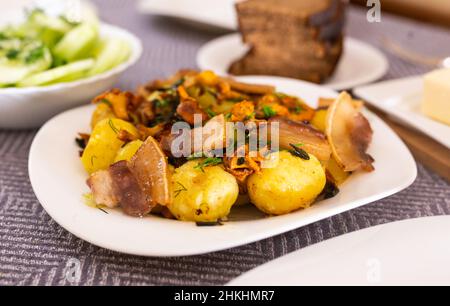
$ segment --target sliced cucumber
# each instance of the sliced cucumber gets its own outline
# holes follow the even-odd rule
[[[92,49],[98,37],[98,28],[94,25],[90,23],[84,23],[77,26],[70,31],[66,33],[60,41],[56,45],[53,50],[53,52],[57,57],[62,59],[68,62],[79,59],[87,57],[90,55],[89,53]]]
[[[0,59],[0,86],[4,86],[13,85],[19,82],[31,74],[43,71],[49,68],[52,62],[52,57],[48,48],[43,45],[39,42],[26,42],[20,44],[20,49],[9,49],[4,52],[4,57]]]
[[[78,61],[62,66],[32,75],[23,80],[16,85],[20,87],[36,86],[45,85],[53,83],[65,78],[69,80],[71,76],[75,75],[79,75],[83,72],[87,71],[93,67],[95,62],[92,58]]]
[[[63,19],[59,17],[50,16],[46,14],[40,10],[34,10],[29,16],[28,21],[31,25],[36,27],[50,29],[54,31],[62,33],[66,33],[72,29],[73,25]]]
[[[89,73],[89,75],[93,75],[101,73],[111,69],[116,66],[128,59],[130,55],[130,48],[126,42],[120,39],[113,38],[102,41],[98,47],[97,46],[96,62],[94,66]]]

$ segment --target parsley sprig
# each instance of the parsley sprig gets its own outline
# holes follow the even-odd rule
[[[272,109],[272,107],[266,105],[264,106],[263,106],[262,110],[264,114],[265,118],[270,118],[277,115],[276,111]]]

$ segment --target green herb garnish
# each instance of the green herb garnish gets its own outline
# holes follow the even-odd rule
[[[310,157],[308,153],[304,150],[293,144],[290,144],[290,146],[294,149],[289,151],[292,155],[299,157],[305,160],[310,160]]]
[[[294,109],[294,111],[297,115],[298,114],[303,111],[303,107],[299,105],[300,106],[296,106]]]
[[[200,169],[203,173],[204,171],[204,167],[213,166],[223,163],[223,161],[221,158],[213,157],[209,157],[200,162],[199,162],[197,166],[194,167],[194,169]]]
[[[174,192],[174,196],[175,198],[178,197],[181,192],[186,191],[187,191],[187,189],[184,185],[177,181],[176,183],[180,186],[180,189],[175,190]]]
[[[272,107],[266,105],[264,106],[263,106],[262,110],[264,114],[265,118],[270,118],[277,115],[276,111],[273,110]]]
[[[210,118],[212,118],[216,116],[217,114],[213,111],[212,110],[210,106],[206,111],[206,112]]]
[[[274,94],[277,98],[282,99],[286,97],[287,97],[287,95],[283,93],[277,92],[274,93]]]
[[[164,99],[156,99],[152,101],[154,102],[152,103],[155,103],[155,107],[159,108],[163,108],[169,105],[169,101]]]
[[[104,98],[100,100],[99,103],[103,103],[109,106],[110,107],[112,107],[112,104],[108,99]]]
[[[108,122],[108,123],[112,130],[117,134],[119,131],[114,125],[114,124],[110,118]]]
[[[172,84],[172,88],[176,88],[184,83],[185,79],[183,76],[182,78],[181,78]]]
[[[97,207],[97,209],[98,209],[106,214],[109,214],[107,211],[100,207]]]
[[[206,156],[202,153],[204,152],[196,152],[187,157],[187,160],[192,160],[205,157]]]
[[[250,113],[252,114],[247,115],[244,119],[245,120],[249,120],[254,118],[255,116],[255,112]]]

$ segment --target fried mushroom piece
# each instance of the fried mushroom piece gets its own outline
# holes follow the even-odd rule
[[[273,93],[275,92],[275,87],[273,86],[268,85],[252,84],[239,82],[233,79],[229,78],[219,78],[220,81],[223,81],[229,84],[230,88],[235,91],[241,92],[252,95],[261,95]]]
[[[96,97],[92,102],[94,103],[105,102],[112,106],[111,107],[116,117],[125,120],[129,120],[129,115],[128,113],[131,107],[133,107],[134,95],[130,92],[122,91],[119,89],[115,88],[102,94]]]
[[[192,125],[194,124],[194,115],[196,114],[201,115],[202,121],[206,121],[209,117],[200,107],[198,103],[194,98],[190,97],[183,86],[178,86],[178,93],[180,97],[180,102],[176,110],[177,113],[183,120]]]

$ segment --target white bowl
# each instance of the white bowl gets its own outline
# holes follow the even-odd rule
[[[17,88],[0,88],[0,128],[18,129],[33,128],[40,126],[49,119],[58,113],[78,105],[87,103],[94,97],[100,93],[113,87],[121,73],[137,62],[142,53],[142,44],[139,38],[125,30],[108,24],[103,23],[100,27],[100,33],[101,37],[114,37],[124,39],[130,46],[131,50],[131,54],[127,61],[101,74],[71,82],[54,84],[49,86]]]

